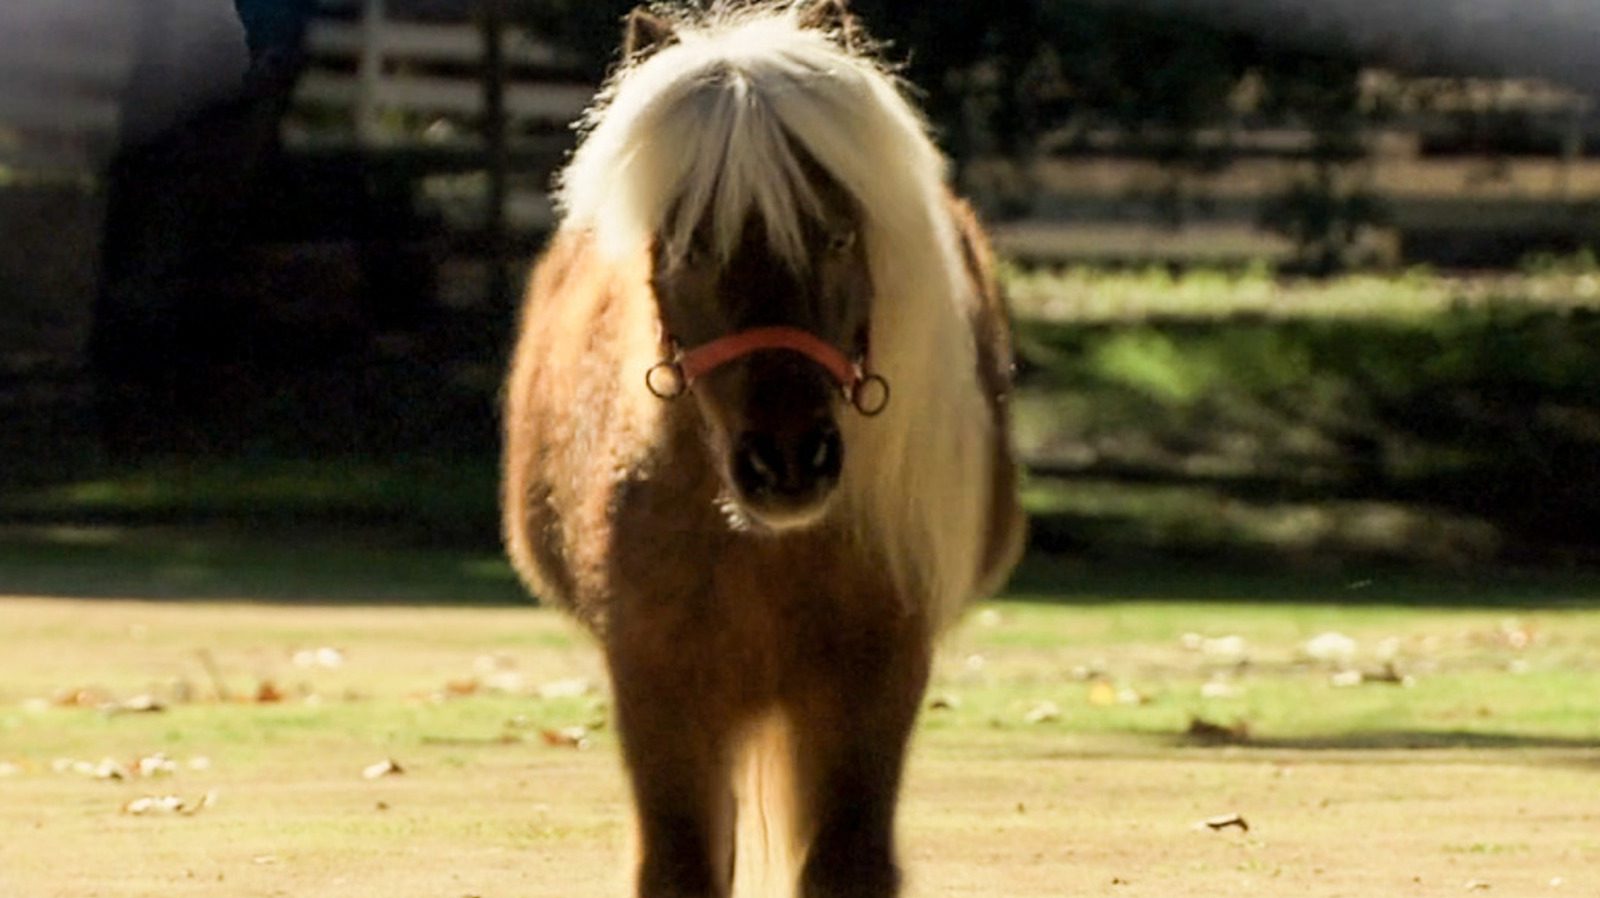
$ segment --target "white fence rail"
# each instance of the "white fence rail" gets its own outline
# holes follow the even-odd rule
[[[318,55],[352,55],[372,50],[384,55],[423,61],[476,61],[485,47],[481,31],[469,25],[396,22],[377,19],[371,24],[321,20],[310,31],[307,37],[307,50]],[[521,34],[508,34],[502,40],[502,56],[508,64],[559,66],[569,63],[567,55],[551,45]]]
[[[354,77],[341,77],[324,73],[306,73],[295,94],[298,101],[351,107],[356,121],[371,121],[371,136],[391,141],[403,138],[376,121],[388,110],[428,114],[480,115],[483,111],[484,98],[482,86],[472,81],[412,76],[389,76],[369,85],[360,83]],[[562,127],[581,113],[593,95],[593,89],[585,86],[515,84],[506,86],[505,107],[508,118],[553,127]]]
[[[356,19],[319,18],[310,25],[306,46],[313,63],[298,85],[296,100],[302,110],[333,108],[343,113],[344,123],[329,126],[327,116],[301,116],[319,125],[297,124],[285,132],[293,144],[353,143],[362,146],[391,146],[426,141],[416,118],[475,119],[485,113],[486,93],[481,67],[488,48],[484,32],[471,24],[402,21],[391,18],[385,0],[324,0],[324,11],[348,14],[355,9]],[[509,135],[562,128],[579,116],[593,96],[594,86],[578,80],[516,75],[530,68],[558,72],[576,67],[569,54],[517,28],[507,26],[500,37],[500,56],[508,71],[504,87],[503,109]],[[447,129],[450,139],[460,143],[462,129]]]

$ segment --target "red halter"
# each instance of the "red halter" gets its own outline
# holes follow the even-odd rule
[[[856,367],[842,352],[827,342],[804,330],[783,326],[753,328],[716,339],[682,353],[678,364],[686,380],[691,383],[723,365],[759,351],[784,349],[800,353],[825,368],[842,388],[848,388],[856,378]]]
[[[887,405],[889,394],[888,384],[880,375],[866,373],[864,357],[853,361],[833,345],[804,330],[788,326],[767,326],[753,328],[721,337],[687,350],[680,350],[673,341],[673,357],[654,366],[646,373],[646,384],[652,393],[662,398],[672,398],[680,394],[694,382],[719,367],[757,352],[773,350],[787,350],[804,355],[827,370],[851,404],[863,415],[875,416]]]

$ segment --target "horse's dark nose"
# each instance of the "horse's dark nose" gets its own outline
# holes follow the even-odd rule
[[[738,486],[747,496],[780,498],[797,500],[810,498],[831,488],[838,480],[842,464],[843,447],[838,430],[831,422],[823,422],[794,436],[781,436],[761,431],[748,431],[740,437],[734,456],[734,475]]]

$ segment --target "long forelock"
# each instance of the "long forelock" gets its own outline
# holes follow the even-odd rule
[[[691,166],[666,202],[669,211],[656,230],[656,237],[669,247],[682,252],[700,231],[709,235],[710,248],[723,263],[731,259],[752,219],[759,223],[775,255],[799,269],[805,263],[804,219],[820,217],[823,205],[797,151],[794,135],[789,134],[765,97],[753,89],[747,74],[728,68],[714,76],[726,83],[709,83],[703,102],[713,107],[704,120],[707,127],[690,136],[696,146],[681,149]]]
[[[765,4],[707,16],[703,21],[679,23],[677,43],[617,71],[586,118],[583,142],[559,180],[558,201],[564,215],[563,226],[595,231],[602,246],[622,256],[652,238],[672,251],[682,252],[701,231],[724,261],[736,250],[752,217],[759,222],[775,255],[798,268],[805,267],[805,221],[821,216],[823,206],[807,162],[833,179],[883,229],[893,229],[911,205],[921,205],[942,182],[943,161],[928,139],[923,119],[904,101],[897,79],[876,61],[840,46],[823,33],[798,27],[792,8]]]

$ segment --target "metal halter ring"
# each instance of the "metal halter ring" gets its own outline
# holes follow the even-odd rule
[[[889,403],[891,392],[888,381],[880,375],[866,372],[864,359],[859,359],[852,365],[853,373],[848,384],[841,385],[844,398],[863,417],[874,417],[882,413]],[[684,394],[688,389],[690,377],[685,368],[684,355],[673,340],[670,347],[672,354],[670,358],[659,362],[647,369],[644,380],[647,390],[659,399],[672,400]]]
[[[858,374],[848,391],[847,398],[852,406],[864,417],[874,417],[883,412],[889,403],[891,393],[888,381],[879,374]]]
[[[647,389],[656,397],[665,400],[675,399],[683,394],[687,389],[687,380],[678,361],[674,359],[660,362],[648,369],[644,379]]]

